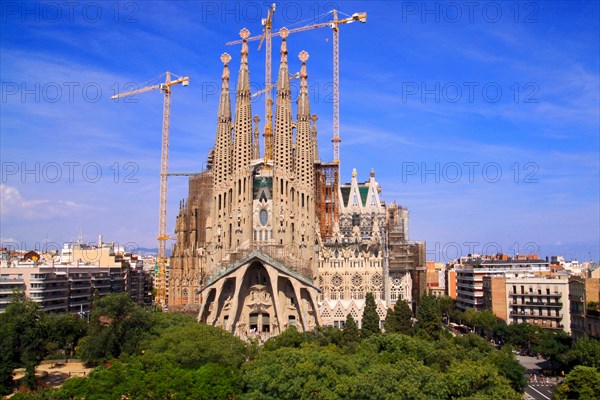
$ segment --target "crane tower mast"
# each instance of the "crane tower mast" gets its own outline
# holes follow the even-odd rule
[[[341,140],[340,133],[339,110],[340,112],[339,79],[339,25],[358,21],[365,24],[367,16],[366,12],[358,12],[347,18],[342,19],[338,19],[338,10],[332,10],[333,17],[332,21],[318,23],[296,28],[286,29],[288,33],[292,33],[327,27],[332,29],[333,33],[333,135],[332,139],[333,147],[333,162],[339,165],[340,159],[340,144]],[[267,19],[263,20],[265,27],[264,31],[262,35],[247,38],[247,42],[259,40],[267,42],[265,68],[266,72],[265,83],[266,94],[265,103],[265,118],[268,114],[269,103],[268,101],[271,97],[270,88],[272,88],[271,81],[272,62],[271,45],[271,36],[280,36],[280,31],[272,33],[272,18],[275,8],[274,3],[269,12]],[[226,45],[233,45],[242,43],[241,39],[226,43]]]
[[[188,77],[179,77],[175,80],[171,81],[171,73],[166,71],[165,83],[145,87],[131,91],[114,95],[112,99],[126,97],[158,89],[162,91],[164,95],[162,128],[161,151],[160,186],[159,224],[158,245],[158,254],[157,258],[158,272],[156,280],[157,292],[156,301],[162,308],[167,309],[166,276],[166,268],[167,264],[166,253],[166,242],[169,238],[166,231],[167,205],[167,187],[168,165],[169,132],[170,126],[171,86],[181,84],[188,87],[190,78]]]

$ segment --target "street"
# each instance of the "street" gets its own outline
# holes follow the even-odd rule
[[[543,370],[549,370],[550,366],[549,362],[542,358],[516,355],[516,359],[526,368],[526,376],[529,383],[524,392],[529,396],[527,399],[542,400],[551,400],[556,385],[560,382],[561,378],[555,377],[545,377],[542,373]]]

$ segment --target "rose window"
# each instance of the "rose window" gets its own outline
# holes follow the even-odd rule
[[[351,281],[353,285],[353,286],[358,287],[362,284],[362,277],[359,275],[357,274],[353,276]]]
[[[331,280],[331,284],[335,287],[338,287],[342,285],[342,278],[338,275],[334,275]]]
[[[382,284],[383,284],[383,280],[381,276],[382,275],[376,274],[372,277],[371,281],[373,287],[377,288],[381,288]]]

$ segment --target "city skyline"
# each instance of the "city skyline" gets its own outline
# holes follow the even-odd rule
[[[397,202],[411,211],[411,239],[427,241],[427,258],[442,262],[472,252],[536,253],[584,260],[600,258],[599,167],[598,3],[546,2],[482,2],[476,9],[463,3],[421,2],[318,3],[278,2],[273,29],[297,27],[323,21],[316,18],[332,6],[348,14],[366,10],[368,23],[341,27],[341,182],[348,182],[355,167],[360,181],[367,181],[372,167],[383,190],[382,199]],[[191,77],[190,87],[173,89],[170,162],[170,172],[199,172],[215,137],[222,52],[232,54],[232,72],[239,67],[239,46],[224,46],[246,26],[254,36],[261,33],[260,18],[266,16],[267,5],[259,2],[221,2],[173,3],[153,2],[87,3],[71,8],[48,2],[2,4],[2,124],[1,241],[32,247],[37,243],[73,241],[82,230],[85,242],[94,242],[101,232],[106,240],[154,248],[157,234],[162,98],[158,90],[116,103],[108,98],[132,82],[143,82],[167,70]],[[312,112],[318,114],[319,149],[322,160],[331,161],[331,32],[325,28],[289,36],[290,72],[300,69],[297,53],[307,50]],[[172,234],[179,202],[187,195],[187,178],[174,177],[169,180],[168,232]],[[250,75],[253,91],[263,89],[265,52],[253,41],[250,46]],[[259,114],[263,131],[263,96],[253,102],[253,114]],[[273,38],[273,64],[276,71],[280,38]],[[231,86],[238,81],[234,71]]]

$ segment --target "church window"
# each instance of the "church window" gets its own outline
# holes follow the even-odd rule
[[[336,274],[336,275],[333,276],[331,280],[331,284],[335,287],[340,287],[342,284],[342,280],[341,276],[340,276]]]
[[[260,223],[262,226],[266,226],[267,224],[268,218],[268,214],[266,210],[265,209],[261,209],[260,212],[259,216],[260,218]]]
[[[371,282],[372,286],[375,288],[381,288],[383,283],[383,280],[381,275],[380,274],[376,274],[372,277]]]
[[[359,226],[360,224],[360,215],[356,213],[355,212],[352,216],[352,226]]]

